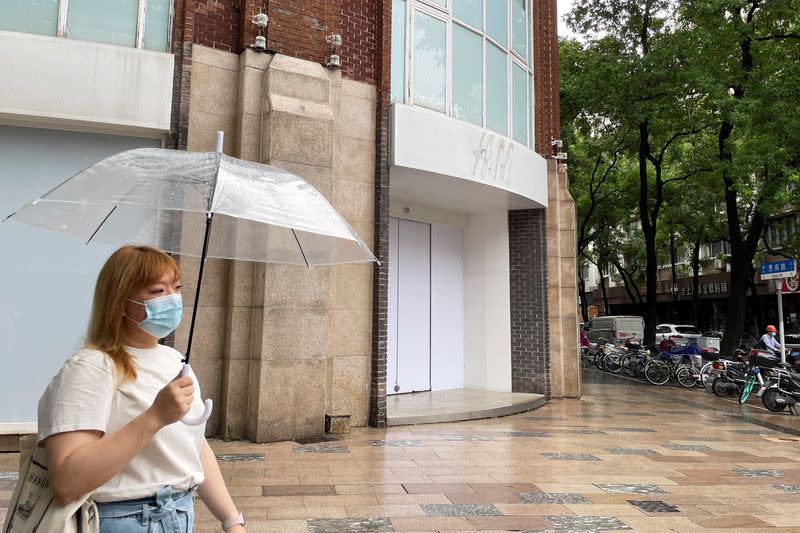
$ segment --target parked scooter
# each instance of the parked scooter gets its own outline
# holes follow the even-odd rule
[[[767,388],[762,397],[762,404],[769,410],[773,412],[779,412],[784,411],[788,406],[791,414],[797,414],[796,405],[800,399],[800,374],[784,368],[777,367],[772,370],[773,377],[768,384]]]

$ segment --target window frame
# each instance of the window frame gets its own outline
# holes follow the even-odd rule
[[[482,124],[478,126],[487,130],[488,106],[486,99],[487,93],[487,44],[496,46],[505,53],[506,60],[507,124],[506,132],[502,135],[512,141],[532,149],[534,145],[534,110],[535,106],[533,56],[533,0],[525,0],[527,60],[513,49],[513,12],[511,0],[507,0],[507,33],[509,42],[505,45],[497,41],[487,33],[487,3],[494,0],[482,0],[483,28],[476,28],[469,23],[453,16],[453,0],[445,0],[444,7],[431,0],[405,0],[405,17],[404,86],[401,92],[403,98],[402,103],[414,106],[414,78],[415,58],[414,47],[415,13],[419,12],[443,21],[446,29],[445,34],[445,96],[444,111],[431,110],[459,120],[453,114],[453,27],[457,25],[478,35],[482,40]],[[515,65],[522,69],[525,75],[527,106],[525,131],[528,143],[520,143],[514,139],[513,84],[513,73]],[[428,110],[427,106],[420,106]],[[474,124],[465,120],[469,124]]]
[[[138,6],[135,37],[133,48],[147,50],[144,46],[146,10],[148,0],[138,0]],[[56,30],[56,38],[66,38],[66,29],[69,4],[69,0],[59,0]],[[172,53],[173,41],[173,28],[174,20],[175,0],[169,0],[169,10],[167,43],[165,53]]]

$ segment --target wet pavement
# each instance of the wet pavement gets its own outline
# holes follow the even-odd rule
[[[212,441],[235,501],[248,517],[250,533],[426,531],[515,531],[546,532],[645,531],[757,531],[777,529],[800,531],[800,417],[766,412],[754,396],[746,406],[739,406],[735,398],[721,399],[699,388],[655,387],[591,370],[584,372],[583,400],[556,400],[533,412],[488,420],[379,429],[359,427],[342,440],[315,444],[279,443],[266,445]],[[0,508],[9,499],[17,454],[0,454]],[[219,532],[219,525],[198,501],[197,531]]]

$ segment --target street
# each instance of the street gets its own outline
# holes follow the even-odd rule
[[[233,497],[249,520],[248,530],[260,533],[402,531],[711,531],[729,529],[756,531],[778,527],[798,532],[797,515],[800,510],[800,462],[796,461],[800,421],[788,414],[773,415],[762,409],[756,397],[744,408],[698,389],[657,388],[616,376],[585,370],[583,400],[557,400],[535,411],[505,418],[460,423],[402,427],[389,430],[357,428],[344,440],[305,444],[287,442],[264,445],[240,442],[212,441]],[[199,532],[216,532],[220,526],[199,502],[196,519]],[[0,503],[8,502],[13,483],[7,473],[0,474]],[[18,454],[6,454],[0,458],[0,470],[14,471]]]

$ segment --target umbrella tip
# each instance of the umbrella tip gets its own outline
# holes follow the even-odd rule
[[[224,132],[222,131],[217,131],[216,144],[216,148],[215,150],[217,154],[222,154],[223,148]]]

